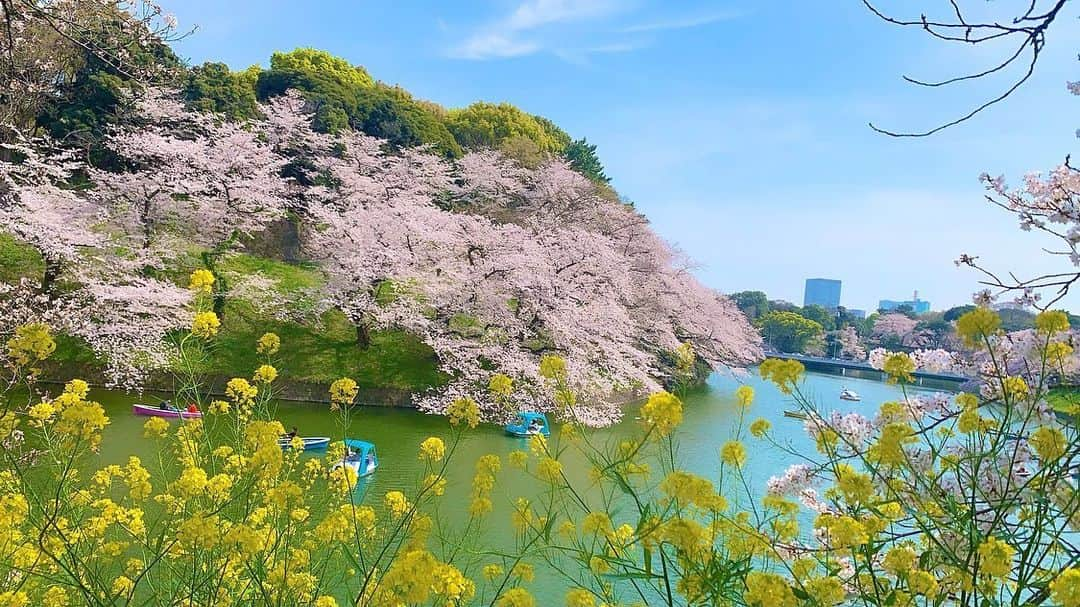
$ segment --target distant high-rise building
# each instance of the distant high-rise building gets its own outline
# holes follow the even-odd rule
[[[930,302],[919,299],[917,290],[915,291],[911,300],[905,300],[901,301],[895,300],[880,300],[878,308],[883,311],[892,311],[902,307],[910,308],[913,313],[918,314],[923,314],[930,311]]]
[[[804,306],[813,305],[818,305],[830,310],[834,310],[839,306],[841,293],[841,280],[818,278],[806,279],[805,285],[804,298]]]

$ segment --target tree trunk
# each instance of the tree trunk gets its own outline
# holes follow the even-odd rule
[[[362,321],[355,324],[356,330],[356,346],[362,350],[365,350],[369,348],[371,344],[371,338],[370,329],[366,321]]]
[[[44,258],[45,266],[41,286],[41,291],[49,296],[50,299],[55,298],[55,287],[62,271],[62,265],[57,261]]]

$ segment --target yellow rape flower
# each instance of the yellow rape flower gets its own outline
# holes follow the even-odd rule
[[[734,466],[738,468],[742,468],[746,461],[747,457],[746,449],[741,441],[733,440],[724,443],[721,448],[720,453],[721,460],[726,464]]]
[[[562,466],[560,462],[550,457],[544,457],[539,462],[537,468],[537,475],[542,479],[550,483],[556,483],[560,481],[562,476]]]
[[[761,377],[772,381],[783,394],[791,394],[794,389],[795,385],[799,380],[805,370],[804,366],[799,361],[793,360],[767,359],[759,365],[759,373]]]
[[[498,564],[488,564],[483,567],[482,574],[485,580],[489,581],[493,581],[500,578],[504,575],[504,568]]]
[[[314,607],[338,607],[338,603],[334,597],[326,595],[322,595],[317,598],[314,603]]]
[[[1061,431],[1052,426],[1042,426],[1032,433],[1029,439],[1029,443],[1034,447],[1041,460],[1048,463],[1056,461],[1064,455],[1068,447],[1067,440]]]
[[[16,328],[15,335],[7,341],[8,354],[18,365],[23,366],[45,360],[56,350],[56,343],[52,336],[50,327],[43,323],[30,323]]]
[[[556,355],[544,355],[541,359],[539,367],[539,372],[542,377],[556,381],[560,381],[566,378],[566,360]]]
[[[463,397],[455,400],[447,407],[446,414],[452,426],[456,426],[465,423],[471,428],[475,428],[479,422],[479,408],[476,402],[471,398],[467,397]]]
[[[915,363],[911,356],[903,352],[895,352],[887,355],[883,363],[882,370],[889,375],[889,382],[894,383],[901,380],[907,382],[913,381],[913,374],[916,369]]]
[[[513,587],[504,592],[495,602],[495,607],[535,607],[536,603],[535,600],[527,590],[519,587]]]
[[[807,580],[803,585],[805,591],[816,603],[820,607],[830,607],[840,604],[846,597],[846,593],[840,581],[837,577],[830,576],[828,577],[820,577]]]
[[[759,418],[750,424],[750,432],[754,437],[761,438],[765,436],[771,428],[771,422],[764,418]]]
[[[741,407],[748,407],[753,402],[755,394],[753,388],[747,385],[742,385],[737,388],[735,393],[737,401]]]
[[[114,595],[119,596],[126,597],[130,595],[134,588],[134,582],[126,576],[121,575],[113,581],[111,589]]]
[[[384,499],[384,504],[393,516],[398,517],[403,516],[410,509],[410,505],[407,499],[403,493],[399,491],[390,491],[385,494]]]
[[[169,424],[165,419],[157,417],[151,417],[143,424],[144,437],[149,438],[162,438],[166,436],[169,428]]]
[[[188,288],[192,291],[207,294],[211,292],[215,279],[214,275],[209,270],[203,269],[197,269],[190,275]]]
[[[525,451],[517,450],[513,450],[508,456],[508,460],[511,466],[520,469],[525,469],[529,455]]]
[[[445,455],[445,445],[443,439],[436,437],[429,437],[420,444],[419,453],[419,459],[431,462],[436,462],[442,460]]]
[[[245,378],[232,378],[227,382],[225,391],[227,396],[235,402],[239,404],[248,404],[258,395],[258,388],[251,385]]]
[[[1054,602],[1062,607],[1080,607],[1080,569],[1075,567],[1071,567],[1061,572],[1061,574],[1050,583],[1051,598]]]
[[[69,603],[69,598],[67,592],[63,587],[57,586],[50,586],[43,594],[41,598],[41,607],[66,607]]]
[[[655,431],[659,437],[667,436],[681,423],[683,415],[681,401],[675,396],[665,391],[661,391],[650,395],[647,401],[641,408],[640,412],[643,423]]]
[[[358,386],[356,382],[350,378],[340,378],[332,383],[329,389],[332,410],[336,410],[342,407],[351,405],[354,401],[358,393]]]
[[[1045,335],[1051,335],[1062,332],[1067,331],[1070,327],[1068,316],[1065,312],[1057,310],[1048,310],[1040,313],[1036,316],[1034,322],[1036,330]]]
[[[984,574],[997,578],[1004,578],[1012,569],[1012,561],[1015,550],[1007,543],[995,537],[991,536],[979,545],[978,553],[981,560],[980,569]]]
[[[976,348],[984,345],[984,341],[998,331],[1001,325],[1001,320],[998,314],[986,307],[979,307],[959,317],[956,322],[956,330],[968,347]]]
[[[268,356],[271,356],[275,354],[279,351],[281,343],[280,337],[276,334],[271,332],[267,332],[262,335],[257,342],[256,348],[258,353]]]
[[[567,592],[565,600],[566,607],[596,607],[595,597],[587,590],[580,588],[573,588]]]
[[[509,377],[503,374],[496,374],[491,377],[488,388],[491,393],[497,396],[506,397],[512,393],[513,387],[513,380]]]
[[[221,323],[217,315],[212,311],[198,312],[194,317],[192,323],[191,330],[193,334],[204,339],[208,339],[216,335],[219,331]]]
[[[267,364],[263,364],[257,368],[253,376],[253,381],[257,383],[270,384],[278,377],[278,371],[274,366]]]
[[[787,582],[780,576],[775,574],[753,571],[746,576],[746,590],[742,596],[748,605],[759,607],[795,607],[797,603],[796,597]]]

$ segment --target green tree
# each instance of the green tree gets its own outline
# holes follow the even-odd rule
[[[407,147],[430,144],[435,151],[449,157],[461,156],[461,149],[444,123],[432,109],[434,104],[416,102],[405,89],[377,83],[372,86],[352,86],[315,71],[285,70],[272,69],[259,74],[256,91],[259,100],[282,94],[290,88],[302,91],[315,107],[315,127],[328,133],[351,127],[373,136],[385,139],[394,147]]]
[[[731,294],[729,297],[735,304],[750,320],[754,320],[763,315],[768,313],[771,309],[770,303],[765,293],[761,291],[743,291]]]
[[[836,322],[835,318],[835,314],[822,306],[816,304],[812,304],[802,308],[799,312],[800,315],[808,319],[816,322],[822,326],[824,330],[829,331],[835,329]]]
[[[968,304],[970,305],[965,305],[953,307],[947,310],[943,314],[943,318],[945,321],[952,322],[956,321],[960,316],[976,309],[976,306]]]
[[[1005,308],[997,311],[1002,321],[1001,327],[1004,331],[1009,332],[1034,328],[1034,322],[1035,314],[1027,310],[1016,308]]]
[[[605,174],[603,166],[596,153],[596,145],[589,143],[583,138],[572,142],[564,150],[563,155],[577,171],[595,182],[606,184],[610,182],[610,178]]]
[[[760,329],[762,336],[768,345],[781,352],[801,353],[821,339],[824,333],[822,325],[793,312],[779,311],[772,311],[758,318],[754,324]]]
[[[295,71],[311,74],[315,74],[334,82],[346,88],[367,87],[374,86],[375,82],[369,74],[363,67],[351,65],[347,60],[333,55],[325,51],[311,48],[298,48],[288,52],[274,52],[271,57],[271,70]]]
[[[243,72],[233,72],[223,63],[208,62],[192,69],[187,77],[184,90],[185,96],[191,106],[201,111],[210,111],[223,114],[235,120],[256,118],[259,114],[255,88],[260,70],[256,65]]]
[[[531,139],[543,152],[560,153],[567,146],[560,134],[552,130],[553,125],[547,120],[544,125],[535,117],[508,103],[495,104],[486,102],[477,102],[465,108],[452,110],[448,113],[447,126],[457,141],[462,147],[471,149],[498,148],[501,142],[512,137],[519,136]]]

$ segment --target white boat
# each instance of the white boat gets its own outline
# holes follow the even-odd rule
[[[846,388],[843,388],[840,393],[839,398],[843,400],[854,401],[861,401],[861,396],[854,391]]]

